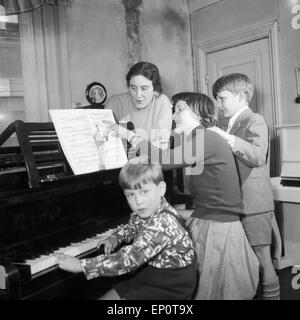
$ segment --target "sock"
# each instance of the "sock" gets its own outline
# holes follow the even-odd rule
[[[277,275],[275,279],[273,282],[267,283],[262,282],[260,288],[261,288],[262,300],[280,300],[280,285],[278,276]]]

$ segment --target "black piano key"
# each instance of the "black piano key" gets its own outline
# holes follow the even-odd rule
[[[104,230],[100,230],[99,225],[95,224],[87,226],[82,226],[75,230],[71,230],[64,232],[58,236],[51,237],[43,239],[36,239],[30,243],[25,244],[21,247],[15,248],[15,250],[9,251],[2,255],[2,260],[8,261],[12,261],[18,263],[22,263],[27,260],[31,260],[36,259],[42,255],[49,255],[57,250],[68,246],[72,243],[79,243],[85,240],[85,239],[93,237],[97,234],[106,231],[106,228],[101,227]]]
[[[104,254],[104,244],[101,244],[98,250],[98,254]]]

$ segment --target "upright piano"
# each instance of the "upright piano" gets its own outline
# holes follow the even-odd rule
[[[300,234],[299,232],[300,222],[300,147],[299,138],[300,140],[300,124],[298,125],[283,125],[279,127],[281,140],[281,171],[280,176],[271,178],[274,199],[276,203],[282,243],[282,248],[278,254],[277,262],[275,264],[276,269],[280,269],[300,264]]]
[[[130,209],[120,188],[118,182],[119,169],[108,170],[79,175],[74,175],[63,153],[52,123],[27,123],[20,121],[15,121],[4,130],[0,137],[0,299],[58,299],[74,293],[79,286],[82,290],[84,284],[93,280],[87,281],[82,274],[74,274],[58,269],[53,253],[60,252],[79,257],[87,257],[99,254],[96,246],[100,238],[107,236],[112,228],[128,220]],[[19,142],[19,146],[5,146],[5,142],[15,134]],[[102,278],[98,284],[99,289],[109,288],[111,279]]]

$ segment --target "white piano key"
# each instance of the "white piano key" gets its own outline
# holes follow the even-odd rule
[[[81,241],[77,242],[55,250],[52,254],[48,255],[42,255],[34,259],[29,259],[25,261],[25,264],[29,265],[31,270],[32,275],[47,269],[53,266],[57,265],[57,259],[55,256],[56,253],[62,253],[68,255],[74,256],[75,257],[87,252],[91,250],[96,248],[99,241],[102,241],[110,236],[113,230],[114,229],[109,229],[102,233],[97,234],[93,237],[90,237]]]

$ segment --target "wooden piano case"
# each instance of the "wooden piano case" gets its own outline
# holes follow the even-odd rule
[[[80,279],[80,286],[86,283],[81,275],[74,275],[53,267],[31,277],[27,267],[17,262],[30,256],[35,257],[72,242],[87,238],[94,232],[102,232],[128,220],[129,214],[129,208],[118,183],[118,177],[119,169],[97,172],[75,176],[66,160],[59,143],[52,123],[25,123],[21,121],[15,121],[0,135],[0,146],[13,134],[17,135],[19,147],[0,147],[0,277],[0,283],[3,277],[5,289],[0,290],[0,297],[4,299],[51,299],[70,294],[74,295],[74,287]],[[108,279],[102,279],[103,288],[108,285]],[[97,254],[96,250],[85,255]]]

